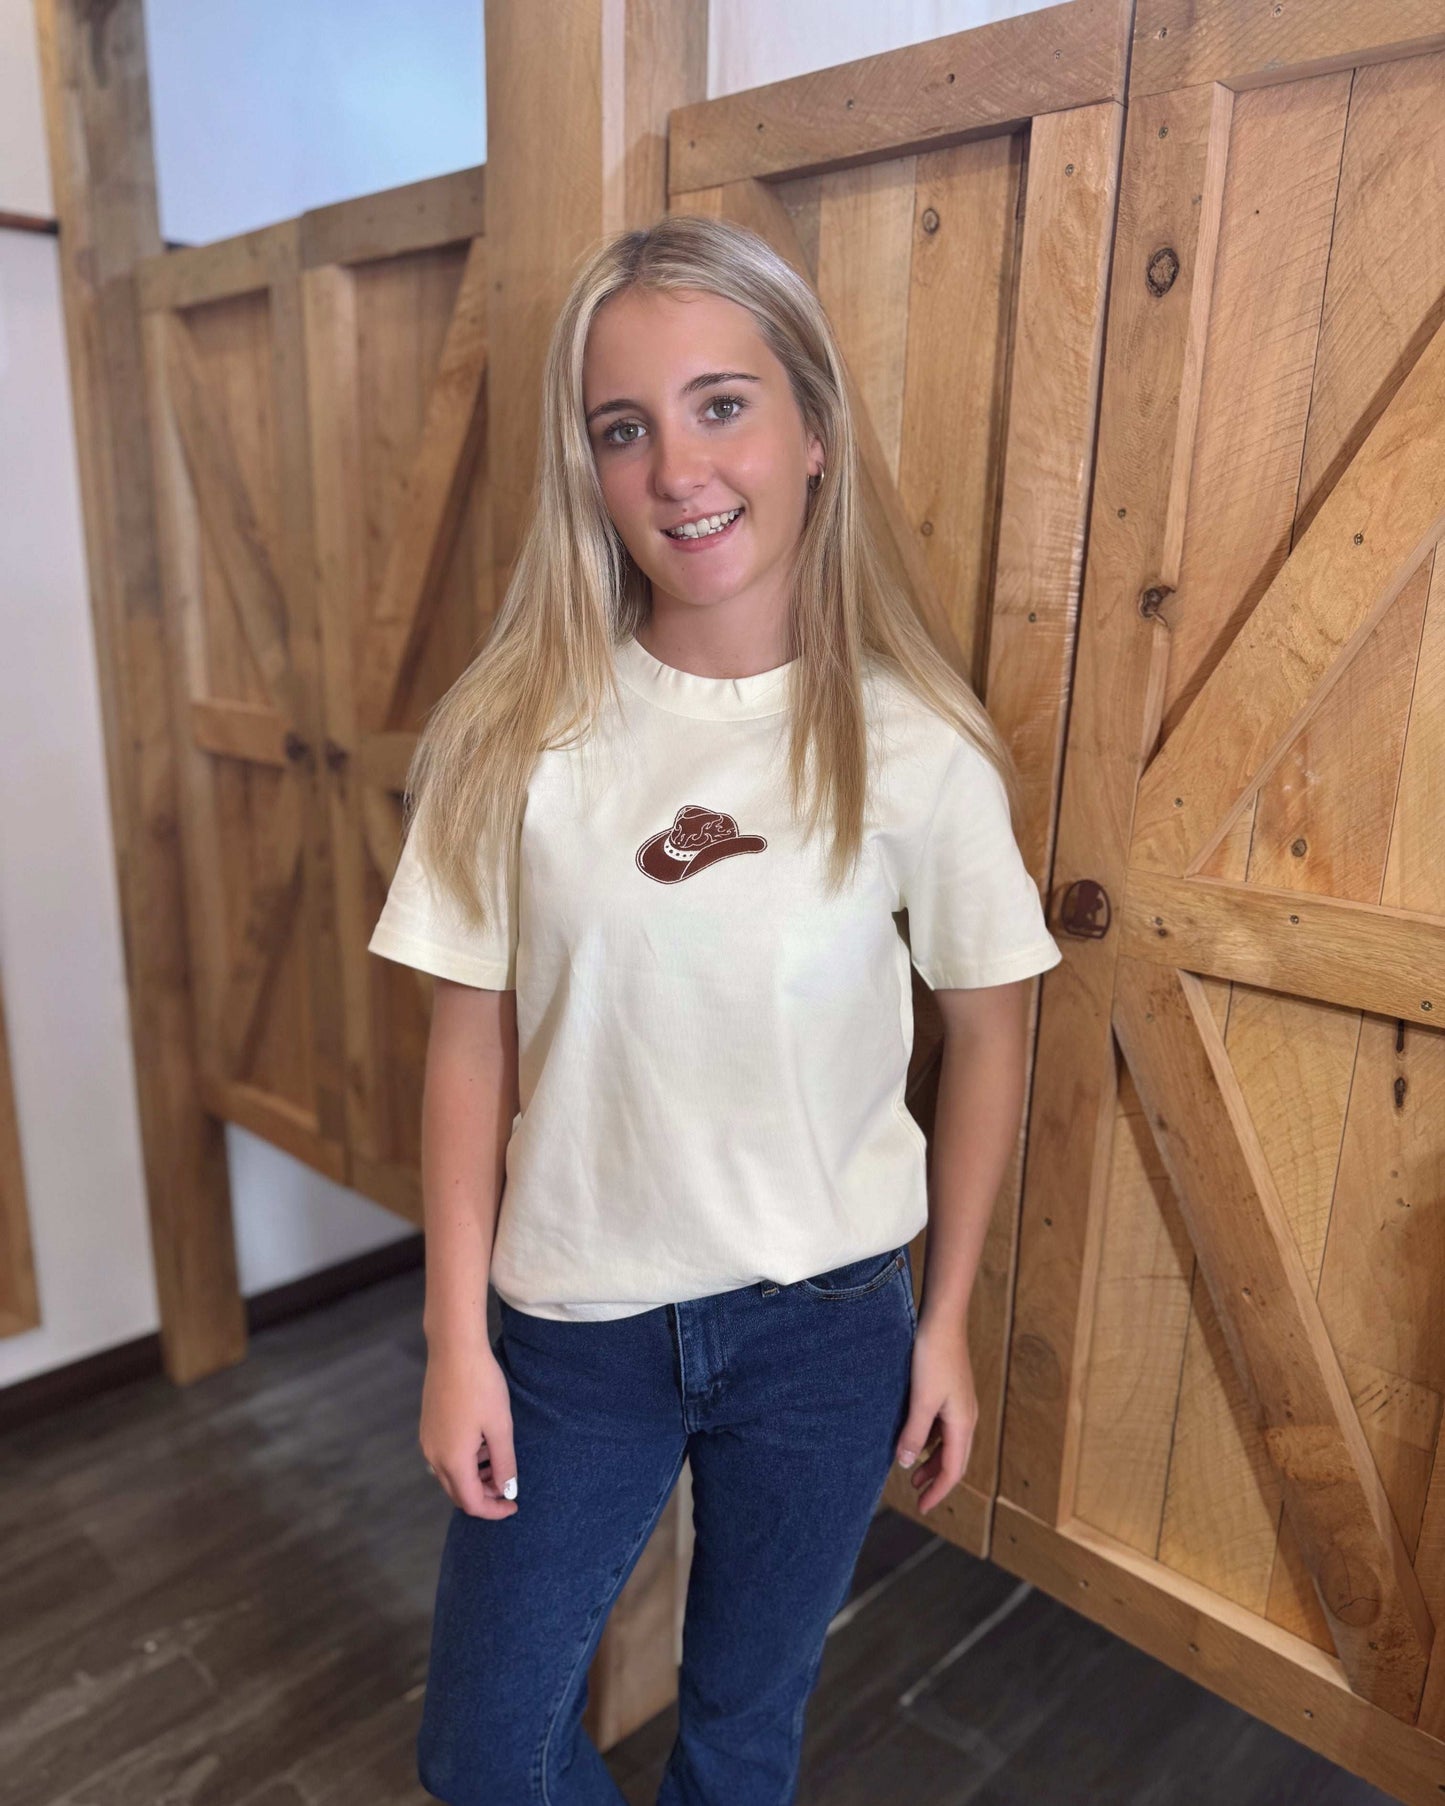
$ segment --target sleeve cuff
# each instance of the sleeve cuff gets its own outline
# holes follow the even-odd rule
[[[423,937],[400,930],[389,924],[378,924],[368,943],[368,951],[388,959],[443,978],[478,988],[503,990],[515,988],[514,965],[509,961],[500,961],[440,945]]]
[[[1061,963],[1063,954],[1052,938],[981,964],[938,965],[914,960],[915,966],[931,989],[972,989],[1004,984],[1039,974]]]

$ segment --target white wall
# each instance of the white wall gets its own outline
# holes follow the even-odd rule
[[[158,1322],[147,1218],[55,239],[0,229],[0,675],[0,957],[43,1320],[40,1329],[0,1341],[0,1386],[154,1331]],[[149,0],[146,15],[162,230],[169,239],[204,243],[329,202],[484,161],[486,136],[480,0]],[[712,0],[707,94],[716,96],[1036,8],[1036,0]],[[408,1225],[234,1126],[227,1133],[242,1292],[251,1295],[413,1232]],[[0,210],[49,215],[51,208],[31,0],[0,0]]]
[[[486,158],[482,0],[200,0],[144,0],[161,226],[165,238],[191,244],[231,236],[317,206],[480,163]]]

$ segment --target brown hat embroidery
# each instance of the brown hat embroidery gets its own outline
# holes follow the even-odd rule
[[[740,835],[735,819],[728,814],[691,804],[678,808],[672,826],[650,837],[637,849],[636,864],[646,875],[662,883],[676,883],[733,854],[760,852],[768,843],[762,835]]]

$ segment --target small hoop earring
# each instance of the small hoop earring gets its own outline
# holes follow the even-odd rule
[[[820,486],[823,478],[824,473],[821,471],[812,475],[808,479],[808,486],[811,491],[816,492]]]

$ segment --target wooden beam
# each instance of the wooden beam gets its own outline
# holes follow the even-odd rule
[[[183,248],[144,259],[137,265],[136,276],[142,312],[171,311],[234,298],[268,288],[295,265],[297,222],[292,219],[209,244]]]
[[[670,189],[675,193],[711,188],[752,178],[772,179],[831,170],[1020,128],[1041,114],[1075,109],[1103,100],[1124,101],[1132,0],[1069,0],[1061,4],[674,110],[670,122]]]
[[[288,768],[290,761],[286,747],[289,725],[279,711],[266,705],[236,699],[194,699],[190,706],[192,736],[197,747],[205,752],[280,769]]]
[[[208,1111],[195,1055],[194,1010],[179,843],[176,750],[190,723],[176,715],[158,574],[158,550],[135,267],[160,252],[141,0],[114,0],[102,7],[75,0],[35,0],[51,173],[60,228],[59,259],[112,818],[125,937],[130,1018],[164,1365],[173,1381],[185,1383],[240,1360],[246,1348],[245,1314],[237,1280],[223,1124]]]
[[[353,265],[482,237],[485,232],[485,166],[476,166],[311,210],[300,216],[301,262],[305,270],[331,265]]]
[[[1203,877],[1180,879],[1143,869],[1131,871],[1120,928],[1121,951],[1136,959],[1432,1026],[1445,1024],[1445,916]]]
[[[1241,5],[1238,0],[1138,0],[1129,86],[1131,98],[1215,81],[1237,92],[1445,49],[1445,4],[1431,0],[1316,0],[1312,5]]]
[[[1262,1428],[1264,1444],[1280,1476],[1286,1513],[1307,1563],[1343,1664],[1357,1692],[1409,1722],[1418,1710],[1434,1628],[1235,1072],[1201,982],[1191,974],[1120,957],[1114,1012],[1115,1030],[1167,1171],[1239,1379]]]
[[[1269,585],[1148,767],[1138,788],[1130,865],[1183,877],[1205,862],[1324,700],[1445,530],[1445,325],[1434,333]]]

